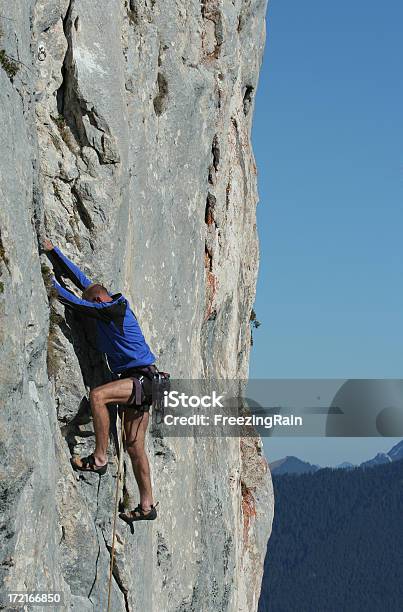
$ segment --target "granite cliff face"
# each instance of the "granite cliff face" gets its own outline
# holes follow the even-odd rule
[[[112,378],[99,354],[92,349],[91,334],[84,321],[68,313],[49,293],[49,264],[37,245],[46,234],[93,278],[129,297],[160,366],[179,378],[246,378],[250,346],[249,318],[254,297],[258,255],[255,220],[256,170],[249,140],[253,105],[264,42],[265,0],[177,0],[171,3],[160,0],[0,0],[0,480],[0,573],[3,590],[62,590],[66,609],[81,611],[106,609],[113,505],[117,462],[113,431],[107,477],[74,474],[69,463],[70,454],[92,450],[92,427],[84,399],[91,387]],[[259,438],[167,439],[148,437],[156,499],[160,500],[160,518],[154,523],[141,525],[132,537],[125,524],[119,524],[112,596],[112,610],[217,611],[256,610],[273,508],[271,485]],[[121,504],[137,503],[136,486],[126,459]]]

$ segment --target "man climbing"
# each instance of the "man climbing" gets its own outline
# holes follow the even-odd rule
[[[149,419],[149,408],[141,382],[148,385],[147,397],[151,392],[150,379],[157,370],[154,365],[155,358],[144,338],[136,318],[125,297],[120,293],[111,295],[102,284],[94,283],[49,240],[44,239],[43,248],[55,268],[56,276],[70,279],[82,292],[82,299],[53,279],[53,284],[58,294],[59,301],[67,307],[96,320],[97,349],[107,356],[109,366],[112,372],[119,376],[119,379],[92,389],[89,395],[95,433],[96,443],[94,452],[86,457],[74,457],[71,461],[74,470],[91,472],[103,475],[107,470],[107,452],[110,421],[108,404],[124,404],[132,407],[126,411],[124,424],[126,443],[126,449],[129,453],[140,494],[140,503],[132,512],[119,514],[121,518],[129,523],[140,520],[155,520],[157,513],[153,501],[149,463],[145,448],[145,436]]]

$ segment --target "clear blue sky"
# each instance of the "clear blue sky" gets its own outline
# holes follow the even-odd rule
[[[270,0],[267,18],[267,43],[257,96],[254,120],[253,139],[259,174],[258,223],[261,253],[259,280],[255,308],[262,325],[255,333],[250,373],[251,378],[402,378],[403,316],[403,121],[403,80],[401,75],[403,2],[396,0],[380,3],[373,0],[340,0],[336,2],[317,0]],[[389,449],[394,440],[316,440],[314,447],[291,439],[276,442],[272,439],[265,446],[269,461],[289,453],[321,463],[363,459],[381,449]]]

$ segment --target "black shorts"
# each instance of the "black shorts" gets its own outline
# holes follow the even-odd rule
[[[131,395],[128,401],[125,405],[143,411],[149,411],[152,403],[152,386],[153,388],[152,380],[147,376],[147,372],[154,374],[157,370],[154,365],[138,367],[129,368],[120,373],[120,378],[142,379],[141,405],[136,404],[136,385],[133,379],[133,387]]]

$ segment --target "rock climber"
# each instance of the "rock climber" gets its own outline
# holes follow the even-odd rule
[[[149,404],[145,400],[151,393],[153,375],[157,370],[154,364],[155,358],[144,338],[137,320],[126,298],[120,293],[111,295],[103,285],[91,282],[83,272],[46,238],[42,245],[58,276],[70,279],[82,293],[81,299],[53,278],[52,283],[57,292],[59,301],[66,307],[96,320],[97,338],[97,349],[106,355],[111,372],[119,376],[118,380],[101,385],[91,390],[89,396],[96,440],[94,452],[86,457],[72,457],[71,462],[74,470],[91,472],[103,475],[108,470],[107,454],[110,420],[108,404],[122,404],[131,407],[126,412],[124,422],[126,448],[131,460],[140,495],[140,503],[133,511],[118,515],[128,523],[140,520],[153,520],[158,516],[153,500],[149,463],[145,447],[145,436],[149,420]],[[140,382],[148,389],[145,394]]]

